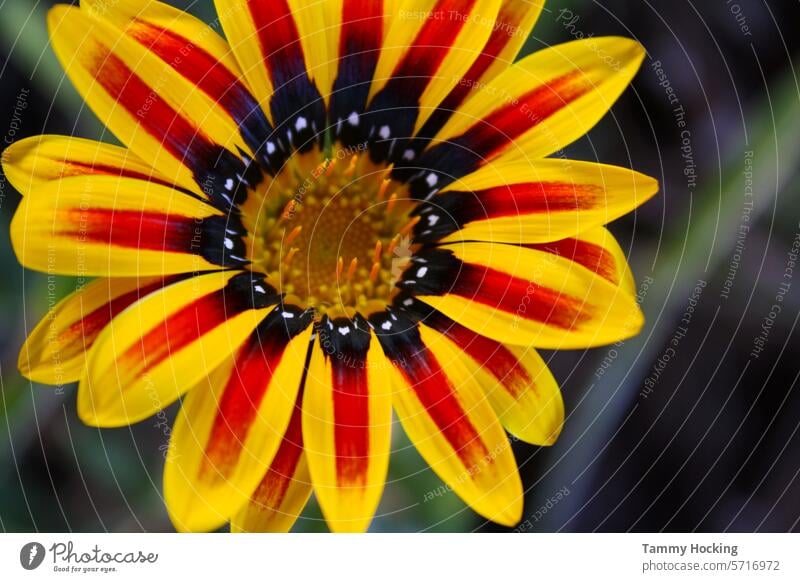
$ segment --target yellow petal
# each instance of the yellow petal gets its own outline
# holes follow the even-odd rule
[[[505,151],[513,151],[526,158],[543,157],[556,151],[583,135],[602,118],[630,82],[645,56],[644,49],[636,41],[619,37],[598,37],[558,45],[536,52],[515,64],[488,84],[485,90],[475,94],[448,123],[436,137],[437,141],[449,140],[473,130],[492,126],[492,138],[508,127],[512,131],[489,153],[492,158]]]
[[[430,199],[415,230],[417,242],[475,240],[492,242],[537,243],[559,240],[610,222],[628,213],[651,198],[658,190],[658,183],[653,179],[628,169],[600,164],[560,159],[544,159],[533,163],[523,160],[507,163],[492,163],[450,185]]]
[[[523,2],[516,0],[503,0],[491,35],[487,42],[482,54],[493,57],[485,71],[467,77],[474,78],[475,82],[472,87],[472,91],[480,91],[481,86],[488,82],[511,66],[525,43],[529,38],[545,4],[545,0],[527,0]]]
[[[299,517],[313,490],[306,456],[303,450],[301,390],[293,410],[291,419],[278,449],[273,458],[269,468],[248,502],[231,521],[231,532],[288,532]]]
[[[25,195],[47,182],[62,178],[95,174],[134,178],[170,185],[161,175],[131,151],[125,148],[91,140],[57,135],[39,135],[15,142],[4,151],[2,157],[3,171],[13,186],[21,193]]]
[[[437,109],[427,120],[416,136],[425,140],[434,137],[452,115],[469,96],[483,89],[487,83],[511,66],[521,48],[528,39],[544,5],[544,0],[503,0],[496,20],[493,25],[491,33],[480,54],[459,82],[439,105]],[[420,151],[426,145],[424,141],[420,145]]]
[[[439,333],[425,326],[415,327],[402,315],[394,316],[382,314],[371,318],[386,355],[393,365],[389,370],[394,385],[394,407],[406,433],[425,460],[447,485],[477,512],[486,518],[504,525],[514,525],[521,519],[523,505],[523,491],[515,460],[508,440],[496,415],[486,400],[476,379],[465,364],[465,356]]]
[[[447,0],[401,0],[397,4],[377,67],[371,95],[374,99],[385,87],[390,93],[405,93],[419,109],[414,130],[418,130],[433,111],[468,70],[491,33],[500,5],[500,0],[477,0],[468,4],[460,4]],[[405,96],[389,95],[390,101]],[[409,133],[397,137],[411,137]],[[421,94],[415,94],[422,88]]]
[[[210,206],[182,192],[153,182],[109,176],[87,175],[46,182],[23,199],[15,213],[10,229],[12,242],[19,261],[29,268],[51,273],[84,276],[146,276],[216,269],[244,264],[244,228]],[[226,232],[230,227],[242,233],[237,237]]]
[[[333,531],[352,532],[365,531],[371,522],[381,497],[388,469],[391,427],[391,388],[385,370],[388,363],[382,356],[377,340],[372,337],[365,319],[357,316],[353,319],[341,317],[323,319],[319,327],[319,347],[312,353],[303,403],[303,431],[305,447],[315,492],[328,525]]]
[[[78,396],[78,413],[86,424],[107,427],[122,426],[142,420],[167,406],[205,377],[239,347],[263,318],[267,309],[278,301],[274,288],[247,272],[226,271],[210,273],[188,278],[149,295],[114,318],[99,335],[88,358],[86,375],[80,382]]]
[[[215,529],[225,523],[245,505],[268,470],[282,441],[294,408],[303,375],[311,334],[311,313],[293,307],[281,305],[274,309],[252,333],[232,359],[224,364],[207,380],[188,394],[174,426],[164,477],[164,494],[171,518],[177,529],[184,531],[203,531]]]
[[[570,260],[612,283],[632,295],[636,295],[636,286],[625,253],[613,235],[605,227],[596,227],[579,234],[562,240],[544,243],[523,245],[527,248],[545,251]]]
[[[485,337],[417,301],[405,302],[405,310],[423,325],[432,328],[442,335],[441,341],[452,343],[452,350],[460,350],[464,355],[463,362],[483,390],[504,427],[517,438],[536,445],[552,445],[560,433],[564,419],[564,405],[558,385],[543,359],[534,349],[504,344]]]
[[[248,148],[239,135],[238,127],[213,100],[161,59],[107,21],[90,11],[58,4],[49,11],[48,20],[52,46],[72,82],[90,107],[113,133],[139,156],[169,180],[197,194],[215,199],[228,194],[224,184],[247,174],[247,165],[235,152]]]
[[[518,62],[490,82],[467,101],[434,138],[432,145],[413,165],[428,168],[430,172],[421,172],[411,180],[410,191],[415,198],[425,199],[458,178],[469,174],[490,162],[502,156],[504,161],[537,159],[558,151],[584,134],[602,118],[632,79],[645,55],[643,48],[632,40],[615,37],[600,37],[567,43],[542,50]]]
[[[118,0],[111,4],[104,0],[81,1],[81,8],[90,15],[107,21],[117,29],[117,34],[131,39],[139,45],[138,53],[147,52],[161,60],[192,88],[192,93],[203,93],[211,100],[214,115],[219,114],[228,125],[225,131],[230,132],[236,129],[247,146],[246,153],[265,162],[267,167],[278,168],[281,162],[267,154],[265,146],[273,130],[266,116],[248,87],[227,42],[214,30],[186,12],[157,1]],[[203,128],[208,129],[207,121],[203,119]],[[164,94],[169,95],[169,89],[165,89]],[[227,133],[221,136],[228,139]]]
[[[279,138],[305,152],[318,143],[326,125],[325,104],[321,90],[329,91],[332,82],[327,57],[329,43],[324,14],[326,10],[301,0],[214,0],[224,30],[239,64],[263,110],[269,112]],[[315,63],[312,59],[324,59]]]
[[[103,278],[91,282],[59,302],[32,331],[20,351],[18,365],[20,371],[25,377],[38,382],[57,385],[78,381],[85,370],[86,355],[93,345],[97,337],[113,317],[140,299],[168,284],[168,280],[157,278],[119,278],[107,279]]]
[[[400,286],[415,294],[421,300],[474,331],[500,342],[553,349],[568,349],[592,347],[611,343],[636,335],[643,324],[643,317],[634,296],[597,273],[575,261],[551,252],[511,245],[475,242],[449,245],[422,252],[404,274]]]

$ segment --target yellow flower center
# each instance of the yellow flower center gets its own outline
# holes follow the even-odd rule
[[[365,314],[385,309],[396,292],[395,284],[411,256],[411,231],[415,222],[409,216],[416,203],[408,198],[405,186],[388,178],[390,168],[374,165],[366,151],[339,151],[328,158],[317,152],[296,156],[271,180],[266,180],[257,192],[243,205],[245,225],[251,234],[250,248],[253,267],[267,274],[292,303],[316,309],[319,316],[330,311]]]

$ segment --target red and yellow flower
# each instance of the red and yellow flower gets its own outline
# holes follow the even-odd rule
[[[18,361],[23,375],[45,384],[78,381],[78,412],[87,424],[110,428],[140,421],[183,397],[165,466],[164,495],[173,522],[179,530],[211,530],[230,521],[234,530],[290,530],[313,490],[333,531],[366,530],[384,489],[391,447],[392,411],[425,460],[449,487],[485,518],[510,526],[521,518],[523,490],[506,432],[536,445],[550,445],[559,434],[565,412],[557,384],[536,349],[588,348],[633,336],[643,324],[625,255],[604,225],[635,208],[657,192],[657,182],[631,170],[551,156],[592,128],[627,86],[645,55],[638,43],[622,38],[595,38],[553,46],[513,63],[543,6],[539,0],[217,0],[218,21],[212,26],[159,2],[82,0],[80,7],[58,6],[48,14],[52,46],[82,97],[124,146],[50,134],[22,141],[5,151],[4,172],[24,196],[11,225],[12,243],[22,264],[32,269],[93,279],[59,304],[29,336]]]

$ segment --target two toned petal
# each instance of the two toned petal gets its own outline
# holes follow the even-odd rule
[[[318,327],[319,347],[312,353],[303,402],[303,425],[304,443],[315,492],[327,522],[333,531],[363,531],[368,528],[380,500],[388,469],[391,427],[391,386],[386,374],[387,363],[383,357],[378,342],[371,333],[366,320],[358,315],[351,319],[346,317],[324,318]]]
[[[288,532],[297,520],[311,495],[313,488],[304,449],[302,427],[302,406],[303,390],[301,386],[287,429],[267,471],[248,502],[231,520],[231,532]]]
[[[609,344],[635,335],[643,323],[643,317],[633,294],[577,262],[553,252],[510,245],[475,242],[449,245],[421,252],[404,274],[399,285],[448,317],[481,334],[500,342],[551,349],[578,349]]]
[[[98,336],[88,358],[86,372],[78,388],[78,413],[84,422],[92,426],[113,427],[131,424],[147,417],[170,404],[204,378],[242,344],[263,318],[270,307],[278,302],[279,296],[269,284],[251,273],[230,271],[208,273],[177,282],[142,299],[115,317]]]
[[[465,355],[464,363],[482,388],[504,427],[512,434],[523,441],[537,445],[552,445],[560,433],[564,419],[564,404],[557,382],[541,357],[534,349],[504,344],[485,337],[413,299],[404,309],[423,325],[432,328],[443,336],[442,341],[451,341],[453,349],[462,351]]]
[[[362,116],[366,108],[371,86],[387,29],[391,20],[391,0],[342,0],[332,3],[331,14],[339,20],[333,35],[338,54],[334,62],[336,68],[335,79],[330,97],[330,123],[333,127],[335,137],[347,146],[354,146],[363,141],[365,137]]]
[[[156,55],[103,18],[96,17],[96,12],[58,4],[48,13],[48,21],[53,49],[79,93],[110,130],[139,156],[169,180],[219,204],[232,202],[241,183],[256,179],[252,168],[237,152],[248,148],[240,137],[238,127],[207,94],[196,90],[196,86]]]
[[[81,2],[81,9],[114,25],[120,35],[132,39],[146,51],[156,56],[190,84],[194,90],[205,94],[216,106],[219,113],[230,118],[248,148],[248,155],[257,157],[265,168],[273,170],[279,168],[282,161],[276,150],[267,155],[265,145],[272,135],[273,129],[257,101],[245,83],[237,62],[226,41],[214,30],[188,13],[158,1],[140,2],[133,0],[117,0],[112,5],[102,0],[85,0]]]
[[[14,187],[24,196],[48,182],[64,178],[91,175],[105,175],[149,181],[172,187],[172,184],[161,176],[157,171],[131,151],[125,148],[82,138],[53,135],[41,135],[24,139],[14,143],[3,151],[2,158],[3,172]]]
[[[265,111],[269,111],[278,136],[274,143],[275,147],[287,145],[304,152],[310,150],[318,141],[318,134],[325,129],[325,104],[320,90],[310,72],[311,57],[325,52],[328,42],[322,15],[324,8],[295,0],[215,0],[218,15],[230,44],[244,74]],[[324,66],[320,71],[326,83],[328,66]]]
[[[433,138],[470,95],[479,91],[490,81],[510,66],[522,47],[529,37],[544,5],[544,0],[503,0],[491,33],[483,49],[470,68],[428,119],[417,134],[420,149],[427,145],[427,140]]]
[[[627,257],[614,236],[605,227],[597,227],[576,235],[553,242],[521,245],[527,248],[548,252],[572,261],[632,295],[636,293],[635,284],[631,270],[627,262]]]
[[[210,378],[188,394],[175,424],[164,476],[165,497],[172,521],[180,531],[202,531],[217,528],[227,521],[247,503],[257,486],[268,472],[286,434],[301,385],[310,341],[312,314],[288,305],[278,305],[252,332],[231,361],[224,363]]]
[[[514,525],[520,520],[523,506],[522,486],[511,447],[497,416],[487,401],[476,378],[465,364],[466,356],[441,334],[425,326],[416,326],[402,314],[383,313],[371,316],[370,320],[376,331],[386,356],[393,365],[389,370],[394,388],[394,408],[405,432],[425,460],[447,485],[478,513],[488,519],[504,525]]]
[[[43,183],[34,193],[24,197],[11,222],[11,240],[19,261],[29,268],[52,273],[87,276],[147,276],[211,270],[245,265],[245,232],[237,214],[226,215],[200,200],[175,189],[152,182],[106,175],[86,175]]]
[[[417,209],[421,219],[415,228],[415,241],[420,243],[474,240],[513,243],[538,243],[559,240],[610,222],[630,212],[651,198],[659,190],[656,180],[628,169],[600,164],[553,158],[504,164],[491,164],[453,183]]]
[[[402,0],[395,3],[395,9],[375,74],[368,118],[369,136],[374,142],[370,148],[373,161],[399,160],[406,156],[408,141],[459,81],[479,55],[479,50],[490,36],[501,0]]]
[[[602,118],[633,78],[645,55],[643,48],[632,40],[615,37],[604,37],[570,42],[539,51],[515,64],[472,96],[448,122],[435,138],[433,146],[421,156],[418,166],[434,170],[435,180],[426,173],[412,179],[412,192],[418,199],[424,199],[433,192],[466,175],[495,159],[536,159],[552,154],[582,136]]]
[[[91,282],[62,300],[39,323],[31,332],[21,349],[18,362],[19,371],[26,377],[37,382],[59,385],[80,380],[85,368],[86,355],[105,326],[119,313],[140,299],[176,280],[157,278],[119,278],[107,279],[103,278]]]

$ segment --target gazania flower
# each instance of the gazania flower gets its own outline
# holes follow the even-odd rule
[[[83,0],[80,7],[56,6],[48,17],[53,48],[86,102],[124,146],[50,135],[19,142],[4,154],[4,172],[24,196],[11,225],[12,243],[23,266],[92,280],[57,305],[32,333],[21,351],[20,369],[29,379],[52,384],[78,381],[78,413],[87,424],[111,428],[143,420],[182,397],[165,464],[164,496],[172,520],[179,530],[210,530],[230,521],[234,530],[289,530],[313,491],[332,530],[365,530],[376,511],[387,476],[394,411],[406,434],[442,481],[483,517],[508,526],[521,519],[523,491],[508,436],[545,446],[557,439],[565,413],[558,388],[537,349],[588,348],[635,335],[642,323],[624,253],[603,225],[635,208],[658,190],[655,181],[630,170],[551,156],[592,128],[629,83],[644,57],[640,45],[622,38],[593,38],[550,47],[512,64],[542,7],[539,0],[217,0],[219,20],[211,26],[159,2]]]

